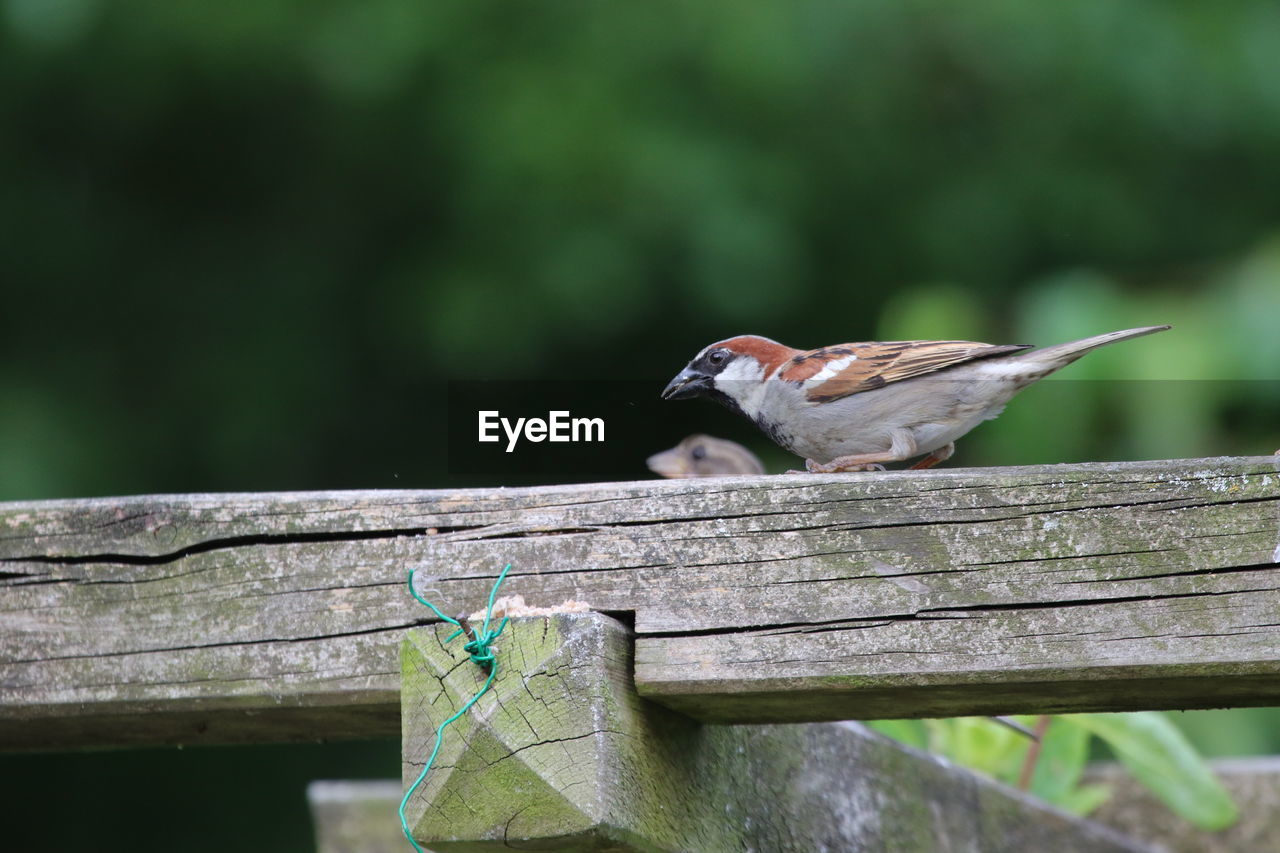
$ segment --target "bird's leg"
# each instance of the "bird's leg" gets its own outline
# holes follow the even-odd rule
[[[929,468],[940,462],[947,460],[953,455],[955,448],[954,442],[951,442],[935,450],[914,464],[910,466],[908,470],[916,470]]]
[[[883,463],[902,461],[916,455],[917,447],[914,437],[910,431],[900,429],[892,431],[890,447],[885,451],[874,453],[857,454],[838,457],[826,463],[818,463],[810,459],[806,459],[806,468],[811,473],[834,473],[838,472],[884,470]]]

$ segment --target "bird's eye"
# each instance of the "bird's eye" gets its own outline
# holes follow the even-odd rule
[[[713,350],[708,356],[708,360],[713,366],[718,366],[724,363],[729,355],[723,350]]]
[[[702,445],[697,445],[691,450],[691,455],[694,460],[701,460],[705,458],[706,454],[706,450]]]

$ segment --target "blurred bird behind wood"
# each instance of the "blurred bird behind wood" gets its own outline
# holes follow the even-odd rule
[[[699,434],[687,436],[675,447],[656,454],[648,458],[647,465],[651,471],[667,478],[686,478],[748,475],[765,473],[762,463],[750,450],[735,442]]]

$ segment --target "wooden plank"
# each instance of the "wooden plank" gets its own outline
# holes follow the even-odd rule
[[[312,815],[318,853],[404,853],[411,850],[400,828],[397,812],[401,797],[401,786],[398,780],[317,780],[307,787],[307,797]]]
[[[398,691],[395,646],[403,630],[427,621],[402,584],[407,568],[420,566],[433,597],[452,612],[476,610],[505,562],[515,564],[503,590],[544,606],[572,599],[634,619],[641,692],[706,719],[763,721],[1280,703],[1276,648],[1280,606],[1280,459],[1264,457],[1152,462],[593,484],[522,489],[171,496],[0,504],[0,747],[12,749],[137,742],[182,743],[384,735],[396,730]]]
[[[1021,794],[926,755],[901,747],[854,724],[747,726],[702,725],[639,697],[631,683],[631,637],[618,621],[595,613],[512,620],[500,641],[505,661],[490,691],[445,732],[435,765],[405,810],[416,839],[441,853],[544,849],[563,851],[607,851],[874,850],[916,851],[959,850],[1115,853],[1147,849],[1113,831],[1040,805]],[[460,641],[446,645],[447,628],[411,631],[403,648],[403,777],[407,787],[419,776],[440,724],[479,690],[487,675],[469,661]]]
[[[1240,810],[1240,819],[1232,826],[1213,832],[1199,829],[1174,814],[1121,767],[1113,764],[1090,767],[1085,782],[1105,784],[1112,789],[1112,796],[1094,814],[1095,819],[1133,837],[1142,839],[1169,853],[1255,853],[1280,850],[1280,756],[1258,757],[1214,760],[1211,765]]]
[[[1113,764],[1090,767],[1085,782],[1100,783],[1112,788],[1112,797],[1090,816],[1093,821],[1110,826],[1129,838],[1140,839],[1173,853],[1254,853],[1266,850],[1280,850],[1280,756],[1213,760],[1212,767],[1240,809],[1241,819],[1228,829],[1212,832],[1200,830],[1175,816],[1124,769]],[[391,780],[353,780],[338,782],[315,782],[307,790],[315,817],[319,853],[398,853],[406,846],[395,815],[401,796],[401,783]]]

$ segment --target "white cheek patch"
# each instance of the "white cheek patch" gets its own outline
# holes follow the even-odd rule
[[[714,379],[714,384],[717,389],[734,399],[748,417],[753,417],[758,413],[762,395],[764,391],[764,370],[754,358],[741,357],[735,359],[720,373]]]
[[[718,387],[720,382],[759,382],[760,379],[764,379],[764,369],[756,359],[733,359],[730,364],[716,375],[716,383]]]
[[[848,355],[827,363],[821,370],[803,382],[804,387],[808,388],[822,383],[834,377],[857,360],[857,355]]]
[[[733,360],[716,378],[717,383],[723,380],[731,382],[742,381],[760,381],[764,376],[764,371],[760,364],[753,358],[741,357]]]

